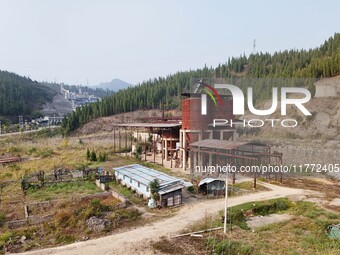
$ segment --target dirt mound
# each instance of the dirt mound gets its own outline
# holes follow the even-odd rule
[[[153,109],[151,110],[139,110],[131,112],[119,114],[107,117],[102,117],[94,120],[87,123],[82,127],[76,131],[75,135],[87,135],[97,133],[112,132],[115,124],[119,123],[140,122],[146,122],[142,118],[155,117],[162,117],[162,111]],[[181,112],[177,110],[169,110],[164,112],[164,116],[181,116]]]
[[[274,114],[267,116],[256,116],[252,114],[248,114],[244,115],[244,119],[248,120],[251,119],[261,119],[265,122],[264,128],[259,129],[261,138],[262,137],[294,138],[292,139],[299,138],[303,139],[310,138],[311,140],[318,139],[322,139],[326,141],[331,140],[340,140],[340,98],[332,97],[327,98],[312,98],[305,106],[312,114],[312,116],[306,116],[299,110],[297,108],[290,105],[287,106],[287,116],[281,116],[279,108]],[[272,123],[269,121],[264,121],[267,119],[295,119],[298,124],[296,127],[290,129],[282,126],[279,121],[275,123],[274,128],[271,127]],[[256,108],[261,109],[269,109],[271,105],[271,102],[267,102]]]
[[[71,102],[65,99],[63,95],[59,94],[55,96],[54,95],[53,101],[50,103],[46,103],[43,107],[43,108],[42,112],[47,115],[51,116],[55,115],[56,116],[63,116],[72,112],[73,111]]]

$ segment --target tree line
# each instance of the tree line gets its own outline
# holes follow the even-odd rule
[[[140,109],[149,109],[162,108],[163,104],[168,109],[181,108],[181,93],[189,90],[190,83],[192,78],[216,78],[246,80],[250,78],[310,78],[305,82],[300,83],[299,80],[290,86],[309,86],[314,89],[312,79],[316,78],[329,77],[340,74],[340,34],[336,33],[320,46],[314,49],[288,50],[272,53],[261,53],[252,54],[248,56],[242,55],[236,58],[229,58],[224,64],[220,64],[215,68],[205,66],[204,68],[200,69],[181,72],[163,77],[154,78],[123,90],[118,91],[111,96],[103,98],[100,102],[89,104],[77,109],[63,120],[62,126],[66,134],[70,133],[92,119]],[[259,82],[253,86],[256,101],[260,101],[271,96],[271,87],[273,84],[266,82]],[[238,86],[245,88],[246,81]]]
[[[17,115],[27,115],[31,114],[34,110],[38,109],[45,103],[52,100],[56,92],[49,88],[27,77],[20,76],[16,74],[9,72],[0,70],[0,115],[6,116]]]

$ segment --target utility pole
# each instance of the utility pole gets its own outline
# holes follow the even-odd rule
[[[253,49],[252,54],[255,55],[257,53],[256,48],[256,39],[254,39],[253,44]]]
[[[23,117],[21,114],[19,117],[19,127],[22,128],[23,128]]]
[[[227,171],[227,175],[225,181],[225,206],[224,211],[225,209],[224,214],[224,233],[226,236],[227,230],[227,218],[228,202],[228,169]]]

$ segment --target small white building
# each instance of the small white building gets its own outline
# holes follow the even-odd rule
[[[173,206],[178,205],[182,203],[182,189],[185,185],[183,180],[168,175],[150,168],[148,168],[138,164],[134,164],[121,167],[114,168],[116,179],[120,181],[121,184],[126,186],[130,188],[147,199],[151,197],[150,188],[149,189],[150,182],[152,182],[156,179],[158,180],[160,186],[158,192],[160,198],[159,202],[162,207]]]

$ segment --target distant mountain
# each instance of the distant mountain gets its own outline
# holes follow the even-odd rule
[[[130,86],[134,86],[133,85],[126,82],[122,80],[118,79],[113,79],[112,81],[108,82],[103,82],[98,85],[94,86],[97,88],[106,89],[108,90],[115,91],[115,92],[119,90],[124,89]]]

